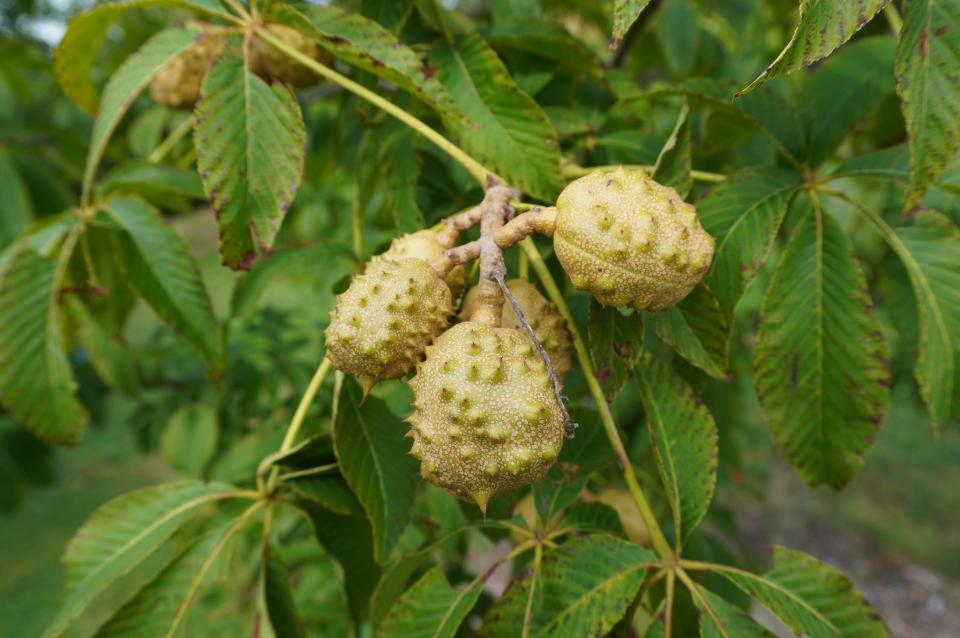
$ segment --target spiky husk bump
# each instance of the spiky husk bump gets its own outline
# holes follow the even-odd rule
[[[541,479],[558,456],[564,439],[563,415],[554,395],[545,364],[524,333],[510,328],[495,328],[475,322],[463,322],[446,331],[427,349],[425,361],[418,366],[417,374],[410,382],[414,395],[415,412],[409,419],[413,441],[411,453],[421,461],[421,473],[424,478],[464,500],[474,500],[483,510],[491,496],[519,488]]]
[[[672,307],[685,297],[706,273],[713,256],[714,240],[701,227],[694,207],[682,200],[674,189],[655,182],[643,170],[621,168],[611,171],[595,171],[569,184],[558,198],[554,244],[556,255],[576,288],[590,292],[601,304],[615,307],[630,305],[639,310],[660,310]]]
[[[254,37],[251,45],[250,56],[250,69],[265,80],[276,79],[297,87],[305,87],[318,83],[319,77],[313,71],[266,43]],[[313,41],[295,29],[284,25],[270,24],[266,28],[276,37],[292,48],[321,63],[328,64],[332,61],[332,56]]]
[[[554,304],[548,301],[532,283],[522,279],[514,279],[506,282],[508,288],[517,301],[525,317],[550,358],[557,375],[561,377],[569,371],[571,366],[570,348],[572,339],[566,323]],[[471,288],[465,297],[458,317],[463,321],[469,320],[477,308],[479,292],[478,288]],[[501,324],[505,328],[522,328],[511,303],[504,303]]]
[[[355,277],[347,290],[338,297],[329,325],[325,332],[327,355],[337,369],[356,376],[367,390],[378,381],[398,378],[411,371],[422,358],[426,347],[447,325],[452,309],[450,289],[426,262],[415,259],[382,259],[368,265],[364,273]]]
[[[439,240],[436,233],[429,229],[403,235],[394,239],[387,251],[373,258],[371,262],[381,258],[398,258],[402,257],[419,259],[429,262],[442,254],[446,248]],[[456,267],[449,272],[445,279],[450,288],[454,299],[458,298],[464,287],[466,274],[463,265]]]
[[[184,109],[192,107],[198,100],[202,83],[207,70],[223,49],[224,42],[220,37],[204,36],[193,45],[172,60],[157,73],[150,86],[150,96],[158,104],[175,109]]]

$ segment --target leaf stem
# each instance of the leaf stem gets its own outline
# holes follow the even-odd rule
[[[360,199],[361,195],[360,190],[360,181],[359,176],[355,179],[354,196],[352,207],[352,229],[353,249],[355,257],[358,263],[363,263],[362,213],[362,208]]]
[[[532,617],[532,613],[533,601],[536,590],[537,583],[541,570],[543,554],[543,543],[536,543],[533,566],[533,572],[531,577],[530,588],[524,614],[524,618],[522,628],[522,638],[528,638],[530,634],[530,629]]]
[[[148,155],[147,161],[151,163],[160,163],[180,140],[192,129],[193,123],[193,116],[189,115]]]
[[[528,257],[533,268],[546,290],[549,297],[566,321],[573,337],[574,346],[580,366],[600,414],[605,432],[616,456],[628,488],[649,531],[653,548],[664,561],[673,561],[675,556],[639,483],[618,431],[608,403],[594,371],[591,359],[568,306],[563,296],[534,243],[528,237],[519,244]]]
[[[326,356],[316,370],[307,388],[302,397],[288,428],[279,450],[282,454],[292,448],[304,421],[308,410],[332,366],[330,361]]]
[[[337,84],[380,108],[422,135],[432,142],[458,163],[483,186],[486,186],[488,178],[492,177],[502,182],[503,180],[487,169],[481,164],[440,133],[405,110],[327,66],[320,63],[289,46],[265,29],[258,28],[256,32],[258,38],[272,46],[282,53],[307,67],[319,75]]]
[[[884,9],[884,14],[894,36],[899,36],[903,25],[903,20],[894,2],[888,2]]]
[[[673,611],[675,592],[676,572],[672,570],[666,573],[666,584],[664,620],[665,638],[672,638],[672,623]]]
[[[699,589],[686,572],[681,568],[677,568],[674,572],[691,594],[700,604],[714,623],[723,638],[731,638],[716,613],[712,607],[699,590]]]

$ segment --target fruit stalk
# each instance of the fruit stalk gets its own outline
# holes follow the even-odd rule
[[[506,269],[501,248],[494,239],[495,233],[504,226],[512,194],[511,189],[496,182],[491,182],[480,207],[482,212],[481,223],[481,237],[479,241],[480,255],[480,278],[478,284],[478,309],[474,315],[473,320],[492,327],[500,327],[504,297],[497,283],[498,277],[501,281],[506,273]]]

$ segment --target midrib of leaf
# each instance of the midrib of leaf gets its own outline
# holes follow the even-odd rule
[[[605,579],[592,588],[585,592],[571,604],[567,606],[562,613],[558,615],[537,634],[543,636],[547,635],[550,629],[557,625],[561,620],[569,616],[573,610],[587,605],[589,597],[595,593],[606,589],[610,589],[613,583],[619,583],[636,571],[644,570],[648,568],[652,565],[660,565],[657,563],[639,562],[616,572],[609,578]]]
[[[168,512],[149,525],[127,542],[107,559],[95,568],[77,585],[78,590],[83,583],[89,582],[92,578],[100,573],[108,566],[114,562],[154,530],[185,511],[211,501],[237,497],[235,492],[225,492],[199,497],[181,505]],[[85,601],[81,601],[79,608],[75,603],[73,608],[59,620],[61,621],[46,631],[45,636],[58,636],[65,630],[69,623],[77,617],[88,606],[91,596],[87,596]],[[95,595],[104,589],[110,583],[106,583],[91,593]]]
[[[817,338],[815,346],[817,363],[816,392],[816,401],[817,421],[820,425],[818,432],[820,443],[820,449],[825,449],[828,443],[824,426],[824,401],[823,380],[825,375],[824,364],[824,340],[825,330],[824,326],[823,251],[824,232],[823,225],[823,212],[816,194],[811,194],[814,210],[816,225],[816,262],[815,266],[816,288],[816,303],[814,313],[815,317]]]
[[[735,574],[741,577],[761,583],[766,586],[789,598],[825,625],[838,636],[842,636],[842,632],[827,618],[815,608],[793,592],[774,581],[738,568],[717,564],[710,564],[705,567],[713,572],[725,572]]]
[[[922,270],[910,251],[883,218],[874,211],[853,198],[845,196],[841,198],[850,203],[860,210],[869,221],[875,226],[891,248],[901,260],[908,272],[915,293],[923,292],[926,303],[917,303],[918,311],[922,316],[927,316],[927,306],[932,307],[934,322],[949,349],[949,365],[947,378],[953,379],[955,374],[956,362],[955,358],[956,350],[940,306]]]
[[[710,617],[717,629],[724,638],[730,638],[725,626],[723,624],[710,603],[700,591],[698,586],[692,581],[686,573],[680,572],[680,578],[692,596],[701,604],[703,608]],[[701,626],[701,636],[703,631]]]
[[[373,439],[368,431],[366,419],[363,418],[356,406],[353,406],[355,414],[361,425],[361,430],[370,450],[372,459],[374,466],[381,497],[381,506],[383,513],[383,528],[382,532],[385,534],[389,518],[389,513],[388,502],[386,497],[387,489],[384,472],[377,454],[376,455]],[[375,539],[376,546],[379,546],[377,539]]]
[[[222,551],[232,538],[239,532],[250,517],[266,504],[264,500],[258,500],[249,507],[236,521],[217,543],[192,580],[186,595],[178,608],[176,613],[166,634],[166,638],[172,638],[176,633],[184,617],[192,603],[207,573]]]
[[[446,625],[455,609],[459,606],[460,602],[465,598],[467,594],[471,592],[476,585],[477,579],[476,579],[470,583],[467,588],[458,591],[458,594],[451,605],[449,605],[440,622],[435,630],[432,634],[432,638],[437,638],[442,635],[440,632]]]
[[[65,239],[58,257],[50,291],[50,295],[47,307],[47,319],[45,328],[48,338],[52,335],[56,335],[60,328],[55,310],[60,289],[64,279],[68,265],[77,241],[85,230],[84,224],[77,224],[70,232]],[[56,364],[53,353],[48,344],[44,349],[44,358],[46,370],[51,371],[56,369]]]
[[[661,427],[662,421],[662,414],[656,401],[649,401],[650,406],[655,414],[655,429],[660,433],[654,436],[658,439],[664,438],[663,445],[667,447],[667,459],[669,466],[669,473],[671,477],[672,506],[675,522],[677,543],[682,537],[681,496],[679,490],[679,482],[673,460],[673,453],[670,438]],[[660,446],[655,443],[654,448],[657,453],[657,457],[661,464],[664,464],[664,454],[659,452]]]

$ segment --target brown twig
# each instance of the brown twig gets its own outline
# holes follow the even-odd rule
[[[451,217],[442,220],[443,227],[437,231],[437,237],[441,244],[448,248],[455,246],[456,241],[462,232],[474,226],[481,221],[482,213],[482,206],[476,206]]]
[[[504,298],[497,283],[497,277],[505,277],[506,271],[502,249],[494,239],[494,234],[504,226],[513,192],[498,182],[490,182],[483,201],[480,206],[481,212],[481,237],[479,241],[480,257],[480,276],[478,284],[478,307],[471,320],[495,327],[500,327]]]

